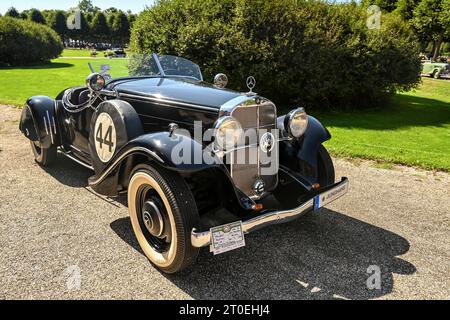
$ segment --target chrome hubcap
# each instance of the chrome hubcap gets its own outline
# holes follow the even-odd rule
[[[144,203],[142,216],[144,224],[148,232],[153,236],[160,238],[164,235],[164,220],[160,210],[157,205],[154,201],[149,200]]]

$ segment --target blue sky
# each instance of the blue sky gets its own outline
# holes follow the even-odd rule
[[[77,5],[79,1],[77,0],[41,0],[37,1],[21,0],[0,0],[0,11],[3,15],[7,9],[13,6],[19,11],[32,8],[36,8],[41,10],[48,9],[59,9],[66,10]],[[101,8],[102,9],[106,9],[110,7],[115,7],[121,9],[125,11],[130,10],[137,13],[143,10],[146,5],[148,6],[152,4],[154,0],[93,0],[93,4]]]

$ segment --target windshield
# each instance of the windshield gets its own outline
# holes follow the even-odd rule
[[[129,57],[128,70],[130,76],[145,76],[150,75],[173,76],[177,76],[190,77],[199,80],[203,80],[201,71],[198,65],[184,58],[168,55],[159,55],[155,54],[149,55],[137,54],[133,54]]]

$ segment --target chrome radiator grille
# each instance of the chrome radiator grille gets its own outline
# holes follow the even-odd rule
[[[265,191],[271,191],[276,187],[278,180],[278,146],[277,137],[275,133],[276,125],[276,107],[271,101],[258,104],[246,104],[238,106],[232,110],[230,115],[240,122],[244,131],[246,139],[233,151],[231,157],[230,172],[236,186],[247,195],[254,198],[258,198],[262,194],[256,194],[253,189],[254,185],[257,180],[263,180],[265,185]],[[261,149],[260,144],[261,137],[267,132],[274,134],[276,143],[270,152],[265,152]]]

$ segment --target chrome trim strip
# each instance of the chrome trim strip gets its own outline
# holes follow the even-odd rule
[[[70,159],[86,168],[91,170],[94,171],[94,168],[91,166],[78,159],[70,154],[70,152],[66,152],[61,149],[59,149],[63,155]]]
[[[49,129],[51,138],[52,144],[54,144],[54,140],[53,133],[51,126],[51,122],[48,110],[46,112],[47,116]]]
[[[220,116],[229,116],[235,107],[245,104],[256,104],[256,101],[254,96],[248,96],[244,94],[241,95],[230,100],[223,104],[220,108]]]
[[[140,151],[146,153],[150,155],[163,164],[164,162],[157,154],[150,150],[144,147],[133,147],[128,150],[115,160],[113,164],[109,165],[107,170],[104,171],[98,178],[94,180],[89,182],[89,185],[95,185],[99,183],[107,177],[116,167],[121,161],[132,153]]]
[[[154,102],[170,107],[178,107],[174,105],[177,105],[181,107],[184,107],[204,110],[205,111],[216,113],[218,112],[218,108],[204,106],[176,101],[159,98],[157,98],[146,96],[142,96],[133,94],[125,93],[119,93],[119,97],[148,101]]]
[[[45,126],[46,134],[49,135],[49,133],[47,125],[46,119],[47,118],[43,117],[44,124]]]
[[[294,220],[313,209],[314,205],[314,197],[294,209],[281,211],[271,211],[242,222],[242,226],[244,234],[248,234],[261,228],[271,225],[285,223]],[[192,246],[200,248],[211,244],[211,231],[197,232],[195,228],[191,230],[191,242]],[[348,185],[349,181],[347,178],[342,178],[341,182],[335,185],[335,187],[324,192],[337,189],[345,185]]]

